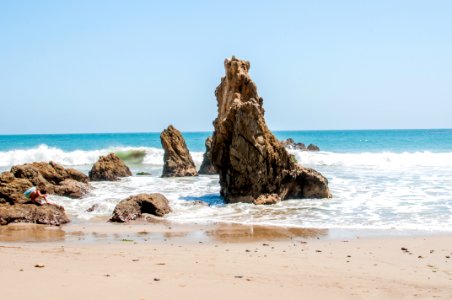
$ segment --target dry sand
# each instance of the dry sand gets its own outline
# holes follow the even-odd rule
[[[95,225],[91,226],[77,225],[61,228],[48,228],[40,226],[8,226],[0,228],[0,299],[223,299],[452,299],[452,235],[370,237],[362,238],[354,237],[346,238],[332,237],[326,230],[309,230],[221,225],[189,227],[164,224],[149,225]]]

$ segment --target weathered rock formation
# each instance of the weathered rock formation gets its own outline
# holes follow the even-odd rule
[[[203,155],[203,160],[200,168],[198,172],[200,174],[210,175],[214,174],[218,174],[211,162],[210,153],[211,153],[211,149],[212,137],[208,137],[205,142],[206,151]]]
[[[31,223],[53,225],[59,225],[67,223],[70,221],[66,215],[63,207],[58,205],[52,204],[47,204],[38,206],[33,204],[18,204],[12,205],[8,204],[0,205],[0,225],[6,225],[10,223]]]
[[[143,213],[151,214],[157,216],[162,216],[172,211],[171,210],[168,199],[161,194],[157,193],[151,194],[140,194],[133,196],[127,198],[118,203],[114,210],[110,221],[115,222],[125,222],[137,219],[141,217]]]
[[[198,176],[195,165],[187,147],[184,139],[179,131],[171,125],[163,131],[160,136],[162,146],[164,150],[164,165],[162,175],[162,177],[173,177]]]
[[[306,147],[304,143],[297,143],[291,138],[289,138],[285,140],[287,141],[282,141],[283,146],[289,149],[300,150],[306,150]]]
[[[23,195],[24,191],[33,186],[44,189],[50,194],[55,194],[75,198],[82,198],[89,190],[88,177],[84,174],[74,169],[66,169],[60,165],[53,162],[48,163],[40,162],[35,163],[13,166],[9,172],[3,172],[0,176],[0,224],[3,225],[10,223],[22,222],[55,225],[60,225],[69,222],[63,207],[52,204],[39,205],[26,203],[30,201]]]
[[[214,131],[211,154],[212,163],[219,172],[220,176],[221,194],[229,202],[252,202],[261,204],[274,203],[282,199],[295,198],[322,198],[331,197],[327,179],[315,170],[299,166],[290,156],[285,148],[274,136],[267,127],[264,118],[263,99],[258,95],[256,86],[249,76],[250,62],[233,58],[225,60],[226,75],[221,81],[215,92],[218,108],[218,116],[214,123]]]
[[[124,177],[133,176],[130,170],[127,166],[118,156],[113,153],[111,153],[105,156],[100,156],[97,162],[93,166],[89,173],[89,177],[91,181],[116,181],[120,179],[120,177]]]
[[[291,138],[289,138],[284,141],[281,142],[285,148],[293,150],[313,151],[320,151],[320,149],[317,145],[313,144],[310,144],[306,147],[304,143],[297,143]]]
[[[87,194],[89,190],[88,177],[80,171],[71,168],[66,169],[62,166],[53,162],[48,163],[42,162],[35,162],[33,163],[13,166],[10,171],[2,173],[0,177],[0,197],[12,204],[26,202],[27,200],[23,194],[24,191],[30,187],[35,186],[41,189],[45,189],[48,194],[53,194],[75,198],[80,198]]]
[[[309,144],[307,148],[308,151],[320,151],[320,148],[316,145],[312,144]]]

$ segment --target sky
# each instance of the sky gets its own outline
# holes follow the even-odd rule
[[[250,73],[264,102],[267,124],[273,130],[385,129],[414,128],[452,128],[452,1],[381,0],[377,1],[347,0],[289,1],[22,1],[0,0],[0,134],[126,132],[159,132],[171,123],[182,131],[211,131],[216,114],[216,102],[214,91],[224,73],[224,59],[233,55],[251,62]]]

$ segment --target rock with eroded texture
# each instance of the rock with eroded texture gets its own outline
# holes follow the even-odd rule
[[[258,95],[256,86],[249,75],[250,63],[233,57],[225,60],[225,74],[215,92],[218,109],[218,116],[214,123],[214,130],[211,154],[212,163],[220,175],[221,194],[227,202],[250,202],[260,204],[268,204],[291,198],[326,198],[331,197],[327,179],[317,171],[297,165],[283,146],[268,129],[264,118],[263,99]]]
[[[53,225],[58,226],[69,222],[70,221],[65,212],[64,207],[52,204],[37,205],[29,204],[17,204],[13,205],[7,204],[2,204],[0,207],[0,225],[6,225],[10,223],[33,223],[40,224]]]
[[[33,163],[14,166],[11,169],[10,173],[17,179],[22,179],[22,182],[16,181],[7,185],[12,186],[14,182],[23,186],[23,187],[28,186],[26,180],[31,183],[29,187],[34,186],[40,189],[45,189],[48,194],[54,194],[62,196],[69,196],[73,198],[81,198],[89,192],[88,176],[77,170],[69,168],[67,169],[61,165],[54,162],[35,162]],[[68,193],[67,183],[78,182],[75,184],[71,184],[72,193]],[[22,193],[28,188],[25,188],[20,192]]]
[[[205,146],[206,150],[204,154],[203,155],[203,160],[200,168],[198,172],[200,174],[209,175],[218,174],[211,162],[211,158],[210,157],[211,153],[211,149],[212,137],[208,137],[205,142]]]
[[[181,134],[174,126],[170,125],[167,129],[163,130],[160,136],[162,146],[164,150],[164,164],[163,168],[162,177],[173,177],[198,176],[195,165],[187,147],[184,139]]]
[[[97,162],[93,166],[89,173],[89,177],[91,181],[116,181],[123,177],[133,176],[130,170],[124,162],[114,153],[111,153],[105,156],[100,156]]]
[[[127,198],[123,200],[118,203],[114,210],[110,221],[115,222],[126,222],[134,220],[141,218],[143,214],[151,214],[157,216],[163,216],[168,213],[172,211],[169,205],[168,199],[163,195],[158,193],[148,194],[142,194],[134,195]]]

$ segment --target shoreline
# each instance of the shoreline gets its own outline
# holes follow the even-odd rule
[[[14,237],[19,237],[28,230],[42,239],[0,242],[0,255],[2,294],[7,299],[29,299],[33,297],[43,299],[154,299],[159,296],[168,299],[248,299],[253,296],[262,299],[387,299],[451,299],[452,292],[452,233],[440,235],[393,236],[355,236],[351,238],[340,236],[331,237],[329,232],[313,229],[295,230],[288,228],[248,227],[222,224],[183,226],[162,222],[151,224],[109,224],[99,223],[89,226],[85,224],[48,228],[43,226],[28,224],[1,226],[0,235],[4,238],[7,231]],[[27,282],[27,289],[23,288],[23,282]]]
[[[151,240],[155,242],[168,240],[187,244],[200,242],[207,243],[219,242],[240,243],[258,242],[264,240],[274,241],[295,240],[316,240],[335,241],[345,239],[403,238],[418,237],[447,237],[452,236],[452,231],[437,231],[394,229],[367,229],[345,228],[312,228],[246,224],[222,222],[206,223],[201,224],[193,223],[179,223],[151,217],[152,218],[126,223],[109,223],[106,218],[99,218],[95,220],[73,222],[59,226],[22,223],[13,223],[0,227],[0,243],[27,243],[32,242],[36,243],[61,242],[74,244],[79,243],[110,243],[125,240],[129,240],[140,243]]]

